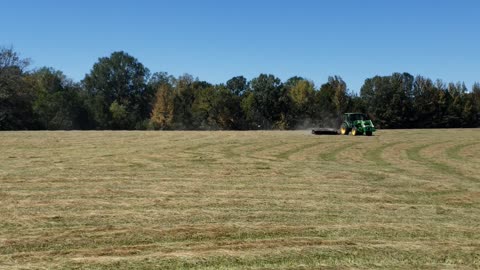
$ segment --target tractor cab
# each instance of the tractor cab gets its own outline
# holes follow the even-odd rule
[[[353,121],[362,120],[370,120],[368,116],[366,114],[360,113],[347,113],[345,114],[344,115],[344,121],[349,121],[349,122]]]

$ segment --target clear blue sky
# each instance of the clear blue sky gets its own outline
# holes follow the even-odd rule
[[[393,72],[408,72],[446,81],[464,81],[470,89],[474,81],[480,81],[480,1],[405,0],[401,1],[373,0],[302,1],[246,0],[230,1],[226,0],[116,1],[85,0],[73,1],[0,0],[2,9],[0,19],[0,46],[11,46],[23,56],[32,58],[34,67],[47,66],[62,70],[68,77],[80,81],[99,58],[117,50],[123,50],[137,58],[153,72],[164,71],[176,76],[187,73],[213,83],[224,82],[235,75],[243,75],[250,79],[261,73],[271,73],[284,80],[297,74],[311,79],[318,85],[325,82],[329,75],[341,75],[351,90],[358,91],[366,78],[376,75],[387,75]]]

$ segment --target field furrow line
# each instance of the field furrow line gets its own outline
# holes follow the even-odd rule
[[[408,159],[431,169],[439,174],[447,174],[452,176],[458,179],[463,179],[478,183],[479,179],[475,177],[465,174],[457,168],[446,163],[437,161],[430,158],[428,158],[421,154],[421,151],[430,147],[437,145],[442,145],[450,141],[445,142],[439,142],[427,144],[424,144],[408,148],[406,151]]]
[[[313,143],[309,143],[301,145],[289,150],[281,152],[275,155],[276,158],[283,160],[291,160],[291,157],[294,155],[302,153],[305,151],[327,143],[328,142],[315,142]],[[309,159],[308,157],[305,159]]]
[[[349,149],[353,146],[355,146],[362,143],[352,142],[354,143],[349,142],[351,143],[341,143],[341,145],[339,146],[337,146],[332,149],[325,152],[319,154],[319,159],[324,161],[328,161],[332,162],[337,161],[337,155],[348,150]]]
[[[466,148],[472,148],[475,146],[480,145],[480,142],[470,142],[468,143],[458,144],[451,147],[447,148],[445,152],[449,158],[457,160],[464,162],[471,162],[471,158],[468,158],[459,154]]]

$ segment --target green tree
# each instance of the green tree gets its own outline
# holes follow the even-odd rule
[[[0,130],[34,129],[39,128],[32,109],[32,105],[34,98],[34,94],[31,90],[30,82],[28,79],[26,70],[29,65],[29,60],[20,58],[20,55],[11,48],[0,48]]]
[[[245,120],[241,106],[241,102],[242,98],[229,90],[222,85],[216,86],[219,97],[220,102],[218,111],[217,121],[220,127],[224,129],[243,129],[245,126]]]
[[[66,77],[61,71],[57,71],[51,68],[44,67],[30,74],[29,75],[35,95],[35,99],[33,105],[33,109],[37,117],[42,129],[53,130],[85,129],[92,126],[88,112],[85,106],[81,88]]]
[[[196,121],[196,126],[201,129],[239,129],[242,125],[242,120],[240,104],[240,98],[224,85],[218,85],[214,86],[208,86],[196,90],[196,97],[192,108]]]
[[[414,83],[413,90],[413,100],[412,107],[413,105],[414,116],[412,119],[415,127],[434,127],[437,125],[438,119],[436,119],[436,115],[438,106],[439,95],[439,91],[435,86],[431,79],[425,78],[421,76],[417,76]]]
[[[476,112],[475,123],[473,123],[473,126],[478,127],[480,127],[480,83],[476,82],[472,87],[472,100],[474,111]]]
[[[226,88],[231,91],[234,95],[240,96],[244,94],[248,87],[247,79],[245,77],[241,76],[237,76],[232,78],[226,82]]]
[[[121,104],[119,104],[116,99],[110,106],[109,109],[112,118],[111,125],[113,129],[121,129],[128,126],[128,113],[125,105]]]
[[[174,87],[176,84],[177,79],[174,76],[170,75],[166,72],[155,72],[150,78],[148,82],[148,86],[155,91],[155,95],[157,94],[160,87],[164,85],[168,85],[170,87]]]
[[[329,78],[329,82],[332,86],[334,89],[333,103],[334,103],[337,114],[338,115],[345,113],[349,104],[349,97],[346,83],[344,82],[342,78],[338,76],[334,76]]]
[[[173,129],[195,129],[195,121],[194,117],[192,113],[192,106],[195,100],[195,95],[194,84],[195,80],[192,76],[188,74],[184,74],[177,79],[175,87],[174,104]]]
[[[465,96],[467,89],[465,84],[459,82],[457,83],[449,83],[447,89],[447,93],[448,107],[447,111],[446,120],[447,127],[461,127],[466,125],[461,117],[468,115],[466,111],[464,111],[465,105],[465,100],[466,102]]]
[[[277,127],[284,128],[288,126],[286,115],[288,114],[289,104],[289,100],[286,89],[282,84],[280,79],[272,75],[261,74],[256,78],[252,79],[250,83],[255,102],[252,104],[251,110],[252,109],[260,114],[253,114],[258,119],[254,119],[254,123],[256,123],[263,128],[269,129]]]
[[[413,114],[412,110],[413,88],[414,79],[413,76],[407,73],[395,73],[390,76],[376,76],[366,80],[360,91],[361,96],[365,103],[368,111],[370,113],[377,119],[376,121],[382,128],[405,128],[412,127],[412,122]]]
[[[322,85],[319,90],[316,94],[315,101],[314,115],[317,120],[321,125],[330,126],[336,126],[340,120],[342,113],[344,113],[349,105],[350,99],[347,92],[347,88],[346,84],[341,77],[337,76],[332,76],[328,78],[328,82]]]
[[[247,91],[243,96],[241,103],[242,113],[245,117],[245,126],[243,126],[247,129],[261,129],[264,121],[264,119],[257,105],[256,106],[255,94],[251,91]]]
[[[133,129],[140,123],[149,118],[151,110],[151,105],[153,98],[151,89],[149,89],[147,83],[149,75],[149,70],[142,65],[137,59],[124,52],[113,52],[110,57],[105,57],[101,58],[94,65],[90,73],[86,75],[83,84],[85,88],[92,96],[91,107],[95,112],[95,119],[99,127],[104,128]],[[119,106],[125,110],[125,115],[126,119],[114,119],[112,112],[111,107],[114,102]]]

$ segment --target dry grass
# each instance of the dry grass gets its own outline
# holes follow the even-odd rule
[[[212,269],[309,269],[313,268],[458,269],[480,269],[480,130],[400,130],[377,132],[374,137],[314,136],[305,131],[286,132],[0,132],[0,269],[178,269],[189,268]]]

